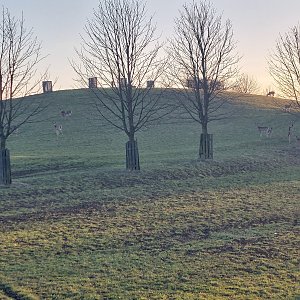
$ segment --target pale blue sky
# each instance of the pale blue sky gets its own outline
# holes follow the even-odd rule
[[[267,70],[267,59],[269,51],[275,47],[275,43],[280,33],[284,33],[300,22],[300,0],[211,0],[218,12],[223,13],[224,19],[229,18],[232,22],[239,53],[243,56],[241,66],[243,71],[255,77],[260,84],[262,89],[273,88],[271,80]],[[97,7],[99,0],[0,0],[0,5],[8,8],[13,15],[20,17],[22,10],[28,27],[33,27],[35,33],[42,42],[44,54],[49,54],[41,67],[50,66],[51,77],[58,77],[58,82],[55,89],[67,89],[76,87],[73,81],[75,76],[69,64],[68,58],[75,58],[74,47],[79,47],[81,35],[87,18],[91,17],[93,9]],[[171,35],[173,30],[173,21],[184,3],[188,3],[191,1],[177,0],[147,0],[149,14],[154,12],[154,19],[157,24],[158,34],[162,33],[162,37],[167,37]]]

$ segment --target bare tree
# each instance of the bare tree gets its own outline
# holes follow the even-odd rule
[[[164,61],[159,56],[160,45],[155,36],[156,27],[152,23],[152,18],[147,17],[145,4],[138,0],[105,0],[99,2],[99,6],[85,27],[86,38],[82,37],[82,45],[81,50],[76,50],[80,63],[70,62],[80,79],[85,84],[88,77],[97,77],[98,88],[92,90],[98,98],[94,105],[101,118],[116,128],[126,133],[129,140],[126,144],[126,168],[132,170],[140,169],[136,137],[136,133],[151,123],[158,120],[165,113],[166,105],[161,103],[161,94],[157,91],[153,91],[154,85],[158,81],[163,69]]]
[[[41,80],[34,80],[36,73],[36,67],[41,59],[41,47],[34,35],[32,30],[26,30],[23,16],[19,19],[12,17],[8,10],[3,8],[1,16],[0,27],[0,184],[11,184],[9,151],[5,148],[8,137],[17,130],[21,126],[30,120],[41,111],[42,107],[35,102],[27,101],[24,96],[31,94],[37,87]]]
[[[276,44],[275,50],[272,52],[268,61],[269,65],[269,71],[277,86],[283,96],[289,99],[294,100],[293,102],[298,109],[300,109],[300,25],[292,27],[286,34],[280,36]]]
[[[251,76],[247,74],[243,73],[239,75],[235,83],[234,82],[233,90],[239,93],[246,94],[253,94],[257,92],[258,92],[259,87],[257,81]]]
[[[212,147],[212,135],[208,133],[208,123],[212,121],[219,120],[224,117],[224,111],[220,109],[228,100],[223,92],[226,89],[230,87],[230,80],[236,76],[239,57],[234,53],[235,47],[231,22],[228,20],[223,24],[222,16],[217,15],[216,11],[209,2],[203,1],[197,2],[193,1],[190,5],[184,5],[179,17],[175,21],[175,33],[173,38],[170,42],[169,50],[170,58],[172,62],[171,67],[169,72],[174,83],[184,95],[181,99],[181,104],[190,119],[200,124],[202,131],[200,139],[199,158],[202,159],[213,158]]]

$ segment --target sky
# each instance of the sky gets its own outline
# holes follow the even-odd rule
[[[81,39],[79,35],[84,34],[84,27],[88,18],[92,18],[92,12],[97,6],[100,0],[0,0],[1,6],[7,8],[13,16],[20,17],[23,11],[26,28],[33,28],[34,33],[42,43],[43,54],[47,56],[39,67],[40,72],[49,67],[50,80],[57,78],[55,90],[76,88],[75,75],[68,61],[76,58],[74,48],[80,48]],[[269,74],[267,60],[271,51],[275,48],[276,40],[293,26],[300,24],[300,0],[211,0],[218,13],[222,14],[224,19],[229,19],[233,24],[234,37],[237,42],[237,51],[242,57],[240,65],[241,71],[255,78],[261,87],[261,91],[268,89],[276,89]],[[171,37],[173,33],[174,18],[179,16],[179,12],[184,4],[191,1],[179,0],[147,0],[147,6],[149,14],[154,14],[154,20],[157,25],[157,34],[164,38]]]

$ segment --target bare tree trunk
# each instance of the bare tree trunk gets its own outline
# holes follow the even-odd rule
[[[202,125],[202,132],[200,136],[199,156],[200,161],[201,160],[208,159],[213,159],[213,136],[212,134],[208,134],[207,125],[203,124],[205,125]]]
[[[0,152],[0,185],[9,185],[12,183],[11,174],[10,155],[9,150],[7,149],[2,149],[1,147]]]
[[[140,170],[139,154],[137,141],[135,140],[134,139],[134,135],[132,136],[130,136],[129,140],[126,144],[126,169],[129,170]]]
[[[0,150],[4,150],[6,147],[6,140],[3,136],[0,140]]]

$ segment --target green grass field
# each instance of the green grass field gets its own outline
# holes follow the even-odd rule
[[[51,104],[41,117],[41,122],[22,127],[18,135],[13,135],[7,144],[11,154],[14,181],[10,188],[0,187],[0,299],[162,299],[166,300],[191,299],[300,299],[300,204],[300,146],[296,142],[296,135],[300,136],[300,122],[295,122],[292,143],[288,144],[287,133],[290,122],[298,120],[274,107],[273,99],[261,96],[251,96],[233,100],[234,116],[219,122],[210,124],[210,133],[214,133],[214,161],[197,162],[200,129],[196,124],[169,117],[162,123],[137,134],[142,171],[138,172],[125,172],[125,135],[95,119],[89,105],[93,96],[86,90],[70,90],[29,97],[30,101],[41,100]],[[267,125],[273,128],[272,138],[260,137],[256,125]],[[56,137],[53,128],[53,121],[62,124],[64,135]],[[63,120],[60,110],[72,110],[72,116]]]

